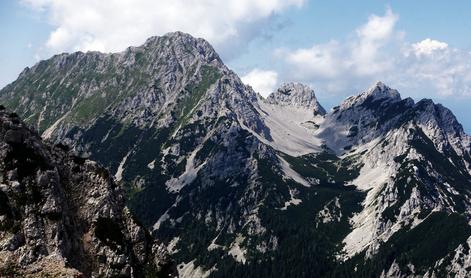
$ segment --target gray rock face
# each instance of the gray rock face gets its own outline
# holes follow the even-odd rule
[[[301,107],[305,108],[312,109],[315,115],[325,115],[326,113],[325,109],[319,104],[315,95],[314,90],[303,84],[297,83],[286,83],[274,92],[267,97],[267,102],[271,104],[284,105],[291,105],[297,107]]]
[[[414,103],[412,99],[408,99],[402,100],[398,92],[386,86],[383,83],[379,82],[359,95],[353,96],[348,98],[325,116],[325,120],[318,131],[318,136],[325,139],[326,145],[339,154],[344,153],[346,149],[350,148],[355,145],[361,145],[383,136],[397,125],[405,115],[404,111],[413,109]]]
[[[14,114],[1,110],[0,115],[0,273],[7,276],[62,277],[82,276],[93,277],[109,277],[113,276],[134,277],[163,271],[171,273],[171,262],[165,250],[152,240],[146,229],[139,225],[125,206],[122,191],[113,181],[107,171],[95,162],[78,157],[64,145],[51,146],[42,142],[38,134],[30,129]]]

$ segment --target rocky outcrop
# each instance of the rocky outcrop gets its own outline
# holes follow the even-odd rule
[[[298,83],[287,83],[284,84],[274,92],[268,96],[266,101],[271,104],[276,104],[282,106],[290,106],[306,108],[312,110],[313,115],[325,115],[326,113],[325,109],[319,103],[314,92],[311,88],[306,85]]]
[[[77,156],[62,144],[52,146],[43,142],[38,134],[26,126],[16,114],[7,112],[0,106],[0,272],[1,276],[44,277],[109,277],[113,276],[130,277],[141,277],[145,275],[172,274],[172,264],[164,248],[155,242],[146,230],[134,218],[126,207],[122,189],[117,186],[106,170],[94,162]]]

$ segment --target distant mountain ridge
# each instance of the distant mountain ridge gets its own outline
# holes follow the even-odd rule
[[[439,277],[445,273],[464,277],[470,273],[467,262],[471,229],[469,225],[471,198],[471,137],[467,135],[450,110],[429,100],[402,99],[398,92],[379,82],[361,94],[349,98],[329,112],[325,111],[310,88],[298,83],[286,83],[265,99],[243,84],[239,77],[225,66],[215,51],[206,41],[177,32],[148,39],[143,46],[129,48],[122,53],[104,54],[94,52],[57,55],[24,71],[17,80],[0,91],[0,102],[17,112],[52,142],[64,142],[107,167],[127,190],[128,205],[145,225],[153,229],[153,235],[166,244],[182,277],[272,276],[287,277],[414,276]],[[422,237],[423,232],[432,235],[429,239]]]

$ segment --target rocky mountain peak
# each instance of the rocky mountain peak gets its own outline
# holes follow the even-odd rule
[[[267,102],[271,104],[275,104],[283,106],[292,106],[305,108],[312,109],[319,114],[324,115],[326,112],[324,108],[320,105],[313,90],[309,86],[299,83],[285,83],[279,88],[274,92],[267,97]]]
[[[162,36],[155,36],[148,38],[142,46],[138,47],[130,48],[131,49],[147,51],[167,49],[173,51],[173,54],[184,57],[191,53],[191,57],[203,59],[209,63],[213,62],[223,66],[222,61],[212,46],[205,40],[201,38],[196,38],[186,33],[177,31],[168,33]]]
[[[398,91],[389,87],[380,81],[379,81],[369,88],[369,89],[358,95],[349,97],[339,106],[343,109],[347,109],[353,106],[361,105],[368,102],[391,102],[389,103],[401,101],[401,97]]]
[[[402,99],[398,91],[389,87],[380,81],[378,81],[365,92],[364,94],[369,97],[373,97],[378,99],[382,98],[394,100],[398,100]]]
[[[452,145],[458,153],[461,153],[460,149],[461,147],[469,151],[470,149],[471,137],[465,133],[462,126],[458,121],[452,111],[440,104],[435,103],[429,99],[423,99],[415,104],[414,108],[416,112],[416,119],[419,124],[421,124],[428,134],[439,147],[440,148],[448,142]]]

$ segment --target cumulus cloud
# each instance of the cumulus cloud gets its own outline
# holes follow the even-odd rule
[[[114,52],[123,50],[126,46],[141,44],[148,37],[174,31],[183,31],[208,40],[227,56],[239,51],[243,45],[260,35],[265,25],[270,23],[274,16],[288,8],[302,6],[305,0],[230,0],[226,1],[214,0],[115,0],[102,1],[90,0],[73,1],[51,0],[22,0],[23,3],[38,11],[47,15],[55,29],[50,35],[46,45],[50,52],[84,50],[94,50]]]
[[[276,85],[278,84],[278,73],[274,71],[257,69],[257,68],[249,72],[245,75],[241,77],[242,81],[246,84],[251,86],[255,91],[259,93],[263,96],[266,97],[272,92],[276,89]]]
[[[381,42],[389,38],[393,33],[395,25],[398,19],[398,15],[393,13],[389,7],[386,12],[384,16],[370,15],[367,23],[356,30],[356,32],[360,38],[364,41],[371,42]]]
[[[391,66],[390,58],[380,51],[396,36],[401,35],[393,30],[398,18],[389,8],[383,16],[372,15],[366,23],[355,30],[353,39],[343,42],[333,41],[323,44],[316,44],[309,48],[304,48],[292,50],[281,49],[275,50],[275,56],[280,57],[284,59],[296,79],[303,81],[309,81],[314,78],[327,80],[340,78],[346,75],[357,76],[370,76],[383,72]]]
[[[288,63],[295,67],[298,77],[302,79],[308,79],[312,76],[316,76],[320,78],[335,78],[343,71],[346,66],[344,60],[340,59],[342,55],[341,53],[342,49],[338,42],[332,41],[328,43],[320,45],[315,45],[310,48],[304,49],[298,49],[291,52],[283,50],[278,50],[276,55],[280,57],[284,57]]]
[[[356,30],[357,37],[350,48],[351,56],[350,65],[358,75],[368,75],[383,71],[390,66],[390,63],[386,57],[380,55],[380,51],[390,40],[395,35],[394,28],[399,17],[393,13],[391,9],[388,9],[384,16],[371,15],[369,18],[367,23]]]
[[[397,72],[391,73],[395,81],[408,87],[423,91],[425,96],[429,96],[434,95],[442,97],[471,97],[471,53],[467,51],[450,47],[444,43],[433,47],[424,47],[423,41],[411,44],[408,49],[404,50],[403,56],[398,56]],[[422,45],[422,48],[417,49],[417,45]]]
[[[427,55],[431,55],[435,52],[440,50],[444,50],[448,48],[448,44],[437,40],[433,40],[429,38],[426,39],[416,43],[412,44],[412,47],[414,51],[417,56]]]
[[[405,32],[397,30],[396,25],[399,19],[399,15],[395,14],[391,9],[387,9],[384,15],[371,15],[365,24],[353,30],[350,36],[342,40],[331,41],[324,44],[316,44],[309,48],[291,49],[278,49],[274,52],[274,56],[282,61],[284,70],[280,73],[283,79],[306,82],[316,87],[318,92],[327,92],[340,95],[346,95],[353,94],[377,80],[381,80],[390,85],[417,97],[428,97],[432,96],[447,97],[451,96],[464,97],[471,97],[471,52],[450,47],[447,43],[435,39],[427,38],[418,42],[410,43],[405,40]]]

